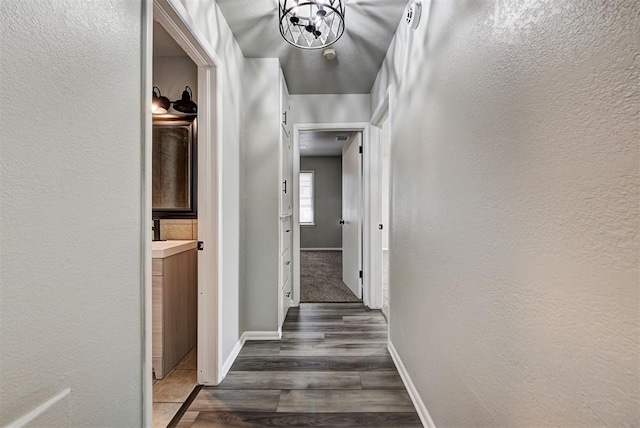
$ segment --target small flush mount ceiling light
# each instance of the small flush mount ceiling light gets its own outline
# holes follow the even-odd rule
[[[157,86],[153,86],[152,107],[152,114],[166,114],[170,107],[171,101],[166,97],[162,96],[160,90]]]
[[[336,42],[344,34],[345,25],[344,21],[345,11],[344,0],[279,0],[279,21],[280,33],[286,41],[294,46],[304,49],[319,49],[327,47]]]
[[[186,86],[182,94],[182,98],[174,102],[174,109],[180,112],[193,114],[197,113],[197,107],[196,103],[192,101],[191,96],[192,98],[192,91],[190,87]]]
[[[323,51],[323,56],[325,60],[332,60],[336,58],[336,51],[332,48],[328,48]]]

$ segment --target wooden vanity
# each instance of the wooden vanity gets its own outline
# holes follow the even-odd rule
[[[197,337],[197,256],[196,241],[157,241],[152,243],[152,351],[153,367],[156,378],[160,379],[167,375],[186,354],[196,345]]]

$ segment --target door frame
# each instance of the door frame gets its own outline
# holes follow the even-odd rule
[[[382,244],[382,237],[376,225],[382,223],[382,199],[381,194],[382,176],[381,169],[382,165],[381,126],[385,120],[391,121],[390,100],[390,88],[387,88],[385,95],[376,108],[370,120],[370,133],[371,147],[365,161],[368,165],[370,190],[369,197],[369,216],[374,227],[371,231],[368,248],[370,261],[368,275],[371,280],[371,307],[381,309],[383,304],[382,285],[382,255],[380,251]],[[391,204],[391,183],[390,181],[389,198],[389,204]],[[383,225],[388,228],[391,236],[390,225]]]
[[[371,290],[370,283],[367,273],[370,269],[370,233],[371,225],[369,213],[369,185],[368,181],[369,169],[366,158],[369,146],[369,132],[370,124],[366,122],[349,122],[347,123],[305,123],[293,124],[293,199],[292,203],[293,207],[293,254],[293,299],[292,306],[299,306],[300,302],[300,233],[299,210],[299,189],[296,181],[300,171],[300,160],[299,137],[301,131],[347,131],[362,132],[363,160],[362,198],[363,202],[361,209],[363,225],[363,243],[360,256],[363,266],[361,267],[364,273],[363,284],[363,303],[368,307],[371,301],[370,294]]]
[[[198,240],[206,243],[204,251],[198,251],[198,291],[197,380],[200,385],[216,385],[220,382],[222,360],[220,353],[221,327],[221,271],[218,259],[221,253],[219,235],[221,228],[221,179],[222,103],[222,75],[219,71],[222,63],[212,46],[196,27],[183,5],[173,0],[146,0],[143,6],[143,66],[142,88],[144,111],[143,217],[142,224],[149,224],[152,217],[152,162],[152,133],[151,90],[153,83],[152,67],[153,61],[153,20],[157,21],[185,51],[198,68]],[[152,377],[152,318],[151,227],[143,228],[142,245],[144,250],[143,331],[144,356],[143,367],[143,426],[151,426],[153,394]]]
[[[360,299],[364,301],[364,276],[359,276],[358,271],[364,272],[364,262],[363,257],[364,245],[363,241],[364,235],[364,178],[363,169],[364,157],[360,147],[364,147],[364,137],[362,132],[354,132],[342,147],[342,223],[342,260],[343,264],[342,269],[342,279],[344,284]],[[344,215],[348,212],[347,206],[351,203],[345,193],[345,164],[349,164],[350,160],[345,162],[345,155],[352,150],[356,150],[361,153],[356,153],[357,158],[356,177],[356,196],[357,236],[356,240],[357,256],[358,264],[357,262],[356,272],[351,272],[351,275],[355,276],[356,288],[357,292],[351,288],[350,283],[354,278],[347,279],[349,269],[345,269],[346,248],[345,237],[346,233],[345,228],[350,222],[348,216]],[[351,154],[347,156],[353,156],[353,152]]]

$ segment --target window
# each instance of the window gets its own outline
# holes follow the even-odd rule
[[[300,200],[300,224],[303,225],[311,226],[315,225],[314,206],[314,171],[301,171],[299,178]]]

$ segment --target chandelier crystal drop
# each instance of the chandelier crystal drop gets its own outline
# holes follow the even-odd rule
[[[344,17],[345,13],[344,0],[279,0],[279,25],[281,34],[285,40],[294,46],[304,49],[320,49],[332,45],[341,37],[345,30]]]

